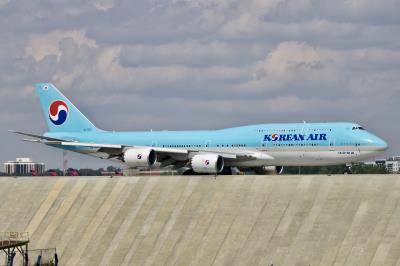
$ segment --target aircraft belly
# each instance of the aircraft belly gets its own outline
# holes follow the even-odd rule
[[[365,154],[358,152],[349,152],[349,154],[340,154],[335,150],[316,151],[318,150],[310,151],[290,151],[270,151],[269,153],[274,159],[269,165],[290,166],[308,166],[329,165],[342,164],[354,162],[363,160],[370,157],[371,153]]]

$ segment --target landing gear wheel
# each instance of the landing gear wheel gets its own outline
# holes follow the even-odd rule
[[[351,167],[352,166],[348,166],[348,168],[347,166],[343,174],[353,174]]]

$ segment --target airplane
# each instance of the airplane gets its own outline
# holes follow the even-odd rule
[[[35,86],[49,130],[43,136],[17,131],[12,132],[30,137],[27,141],[41,143],[46,145],[96,157],[121,162],[131,168],[171,167],[175,169],[183,169],[183,174],[232,174],[236,170],[250,171],[260,174],[281,174],[284,166],[315,166],[345,164],[362,161],[375,156],[388,148],[388,144],[380,138],[367,131],[360,125],[353,123],[310,123],[258,124],[214,130],[176,131],[148,131],[124,132],[106,131],[98,128],[90,121],[51,83],[39,83]]]

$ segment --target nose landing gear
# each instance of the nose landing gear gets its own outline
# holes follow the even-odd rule
[[[353,165],[349,164],[347,165],[346,166],[346,167],[343,173],[344,174],[353,174],[352,170],[352,166]]]

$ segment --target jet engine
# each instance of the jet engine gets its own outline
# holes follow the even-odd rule
[[[147,148],[140,149],[134,148],[130,148],[125,151],[123,155],[123,161],[130,167],[153,167],[157,160],[157,157],[155,151],[151,149],[145,149]]]
[[[283,167],[281,166],[261,166],[263,167],[254,168],[254,170],[257,174],[272,175],[278,175],[282,173],[283,171]]]
[[[193,157],[191,161],[191,166],[194,172],[198,173],[211,174],[216,174],[221,172],[224,168],[224,162],[223,158],[219,155],[215,154],[198,154]]]

